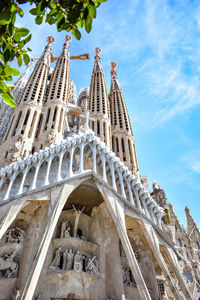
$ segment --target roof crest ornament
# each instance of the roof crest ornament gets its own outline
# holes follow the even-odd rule
[[[117,63],[116,63],[112,61],[110,64],[111,68],[112,68],[110,73],[112,78],[112,79],[116,79],[117,78],[117,74],[115,70],[117,67]]]
[[[100,61],[100,56],[98,55],[102,52],[100,48],[98,47],[96,47],[95,50],[96,55],[95,55],[94,59],[95,57],[95,61]]]

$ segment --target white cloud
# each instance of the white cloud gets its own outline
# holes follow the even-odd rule
[[[184,155],[182,156],[180,160],[192,171],[196,173],[200,174],[200,151],[198,150],[193,150],[195,151],[190,151]]]

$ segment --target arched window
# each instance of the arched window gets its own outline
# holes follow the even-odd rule
[[[178,243],[181,248],[182,246],[182,244],[180,239],[178,239]]]
[[[196,241],[196,245],[199,250],[200,248],[200,246],[198,241]]]

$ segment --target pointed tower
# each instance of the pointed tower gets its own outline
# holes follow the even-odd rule
[[[10,120],[15,110],[14,108],[10,107],[5,103],[3,103],[1,108],[0,115],[1,124],[0,125],[0,145],[1,145],[4,139],[5,134],[9,125]],[[15,86],[13,90],[12,91],[13,97],[14,95],[14,101],[18,107],[21,102],[21,97],[28,80],[28,75],[30,68],[30,64],[27,68],[25,73],[21,75],[15,84]]]
[[[69,63],[70,59],[69,52],[69,43],[72,39],[70,35],[66,35],[64,45],[59,57],[57,59],[56,65],[51,75],[50,82],[48,88],[44,106],[43,111],[40,117],[40,127],[36,135],[36,139],[34,145],[34,151],[38,151],[41,147],[41,149],[48,145],[55,143],[61,140],[63,137],[65,118],[66,108],[67,110],[68,98],[69,76]]]
[[[128,113],[125,102],[122,90],[117,79],[117,74],[115,70],[117,66],[116,62],[111,62],[111,68],[112,66],[111,75],[111,84],[109,97],[110,101],[110,116],[112,132],[112,149],[120,159],[120,160],[124,162],[127,167],[136,174],[138,173],[138,168],[136,152],[135,147],[135,142]]]
[[[99,136],[102,141],[110,148],[111,144],[110,133],[110,121],[109,110],[108,97],[105,83],[104,74],[102,66],[100,62],[100,58],[99,54],[101,53],[101,49],[97,47],[95,50],[96,54],[95,59],[92,75],[90,87],[90,92],[89,99],[88,108],[90,112],[90,126],[97,136]]]
[[[36,64],[34,69],[24,89],[19,101],[19,104],[12,115],[8,128],[4,137],[2,150],[3,152],[0,159],[0,165],[1,167],[8,163],[15,162],[28,155],[32,150],[32,145],[40,123],[40,118],[43,102],[44,94],[46,89],[49,70],[51,57],[51,45],[56,41],[52,36],[47,38],[48,43],[43,53]]]

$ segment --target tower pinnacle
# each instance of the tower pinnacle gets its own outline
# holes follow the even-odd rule
[[[92,74],[90,87],[89,104],[88,106],[90,111],[90,115],[93,120],[90,121],[90,126],[97,136],[99,136],[101,140],[105,142],[108,147],[110,147],[110,123],[108,97],[105,82],[104,74],[102,66],[100,62],[100,58],[99,54],[101,53],[101,49],[97,46],[95,49],[96,56],[95,54],[94,60],[95,60]]]
[[[100,48],[98,47],[97,47],[94,49],[96,54],[94,58],[95,58],[95,61],[100,61],[100,56],[98,55],[102,52]]]
[[[110,62],[111,69],[111,83],[109,99],[110,99],[110,118],[112,130],[112,149],[115,154],[120,157],[121,161],[123,161],[128,168],[136,174],[138,171],[138,167],[136,154],[135,147],[135,142],[132,131],[131,124],[125,102],[122,90],[119,83],[117,78],[117,74],[115,70],[118,65],[114,62]]]
[[[112,78],[115,79],[117,76],[117,74],[115,70],[117,67],[117,63],[113,62],[110,63],[111,68],[112,68],[110,73]]]
[[[55,38],[52,36],[48,36],[47,39],[48,44],[46,46],[43,53],[42,54],[39,60],[39,61],[43,62],[49,66],[50,64],[51,53],[52,47],[51,48],[52,44],[56,43],[55,42]]]
[[[63,46],[63,49],[68,49],[69,47],[69,42],[72,41],[72,37],[69,35],[65,35],[65,42]]]

